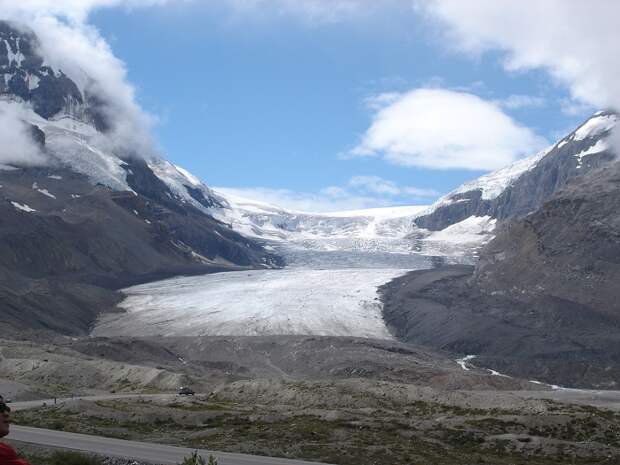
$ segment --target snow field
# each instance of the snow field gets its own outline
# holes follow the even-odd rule
[[[178,278],[137,286],[124,290],[127,297],[120,305],[127,313],[106,315],[99,321],[93,332],[93,336],[191,336],[224,335],[230,336],[285,335],[348,336],[386,339],[392,338],[382,318],[381,306],[376,288],[407,271],[400,269],[363,269],[329,270],[285,269],[219,273],[195,277]]]

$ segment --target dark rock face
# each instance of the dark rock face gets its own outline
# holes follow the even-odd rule
[[[504,373],[568,386],[616,389],[620,386],[620,368],[617,363],[620,353],[620,212],[620,165],[616,162],[570,181],[537,211],[525,217],[505,223],[500,229],[496,238],[481,251],[480,260],[475,269],[458,267],[414,272],[383,287],[384,315],[392,330],[400,339],[464,354],[477,354],[476,363]]]
[[[482,190],[472,190],[467,192],[456,194],[452,197],[454,203],[440,207],[430,214],[418,217],[414,221],[416,226],[433,231],[438,231],[464,220],[472,216],[483,216],[490,215],[493,209],[493,201],[482,199]]]
[[[483,250],[475,275],[475,283],[487,294],[502,292],[527,300],[549,295],[569,300],[585,307],[592,313],[620,321],[620,306],[618,286],[620,275],[620,187],[620,164],[616,162],[569,184],[566,189],[556,195],[539,210],[523,219],[505,224],[499,231],[497,237]]]
[[[183,185],[193,199],[200,203],[203,207],[207,208],[218,207],[222,207],[222,205],[212,198],[206,198],[202,191],[198,189],[188,185]]]
[[[35,34],[21,27],[5,21],[0,21],[0,95],[12,96],[31,103],[35,112],[44,118],[48,119],[60,114],[65,114],[92,124],[99,130],[104,131],[110,128],[104,112],[104,107],[101,101],[94,97],[89,95],[86,89],[83,94],[75,83],[60,70],[55,70],[48,66],[44,65],[44,61],[39,52],[39,44]]]
[[[45,134],[38,126],[34,125],[30,125],[30,134],[32,138],[42,150],[43,148],[44,150],[46,137]]]
[[[420,227],[431,230],[441,230],[472,216],[490,216],[502,220],[514,217],[521,217],[537,209],[556,192],[564,187],[573,178],[580,177],[612,160],[614,155],[608,151],[587,156],[580,160],[576,155],[590,148],[609,135],[609,131],[605,131],[591,137],[587,137],[582,140],[574,140],[574,132],[562,140],[533,168],[525,173],[511,184],[495,199],[482,199],[482,190],[476,189],[451,196],[452,203],[438,208],[430,214],[416,219],[415,224]],[[603,112],[597,115],[603,117],[616,114],[612,112]]]

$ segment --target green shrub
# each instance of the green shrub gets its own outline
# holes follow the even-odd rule
[[[216,458],[210,455],[207,463],[204,458],[199,455],[197,451],[194,451],[191,456],[185,458],[180,465],[218,465]]]
[[[76,452],[64,451],[58,451],[53,453],[50,457],[49,462],[50,465],[102,465],[102,461],[95,457],[82,454]]]

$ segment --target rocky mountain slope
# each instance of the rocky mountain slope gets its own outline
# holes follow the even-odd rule
[[[420,214],[414,221],[417,226],[431,230],[440,230],[473,216],[480,217],[488,216],[501,220],[517,216],[523,216],[541,207],[546,200],[557,191],[561,189],[572,179],[583,175],[603,165],[613,158],[605,140],[617,123],[618,115],[610,111],[601,111],[594,115],[572,133],[549,148],[531,157],[518,161],[510,166],[465,184],[441,199],[428,210]]]
[[[28,102],[36,113],[47,120],[60,114],[68,115],[87,122],[99,130],[107,130],[109,124],[103,110],[104,102],[95,95],[80,91],[76,83],[61,71],[57,70],[46,64],[45,59],[39,52],[39,46],[36,36],[26,28],[4,21],[0,21],[0,76],[0,94],[17,98],[24,102]]]
[[[225,201],[186,171],[154,155],[135,153],[134,147],[114,145],[108,132],[112,117],[104,101],[81,89],[64,73],[47,65],[34,34],[5,22],[0,22],[0,111],[17,115],[39,150],[38,158],[45,161],[34,164],[11,160],[0,167],[0,325],[16,329],[32,328],[72,333],[86,333],[98,313],[111,307],[118,299],[115,289],[154,278],[183,273],[202,273],[215,270],[279,266],[279,258],[252,240],[242,236],[211,216],[211,209],[225,206]]]
[[[600,167],[592,166],[581,176],[573,176],[538,209],[528,215],[502,223],[496,231],[497,237],[481,250],[479,263],[474,267],[454,267],[429,271],[415,272],[384,286],[384,315],[395,334],[403,340],[477,356],[475,363],[506,373],[565,385],[604,388],[618,388],[620,373],[616,361],[620,355],[620,313],[618,283],[620,276],[620,215],[617,208],[620,203],[620,164],[613,159]],[[594,164],[613,157],[612,152],[607,150],[599,157],[581,156],[582,168],[589,160]],[[592,146],[607,144],[604,140],[590,137]],[[529,205],[530,200],[520,201],[515,198],[513,205]],[[580,140],[582,128],[568,138]],[[551,165],[543,159],[538,172]],[[556,171],[562,173],[560,164]]]

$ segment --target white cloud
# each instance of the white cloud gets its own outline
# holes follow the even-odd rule
[[[75,23],[84,23],[87,19],[89,13],[98,8],[121,6],[127,8],[157,5],[166,3],[170,0],[18,0],[0,0],[0,9],[2,16],[19,20],[29,20],[35,17],[61,17]]]
[[[520,125],[502,111],[497,103],[486,101],[472,94],[443,89],[421,88],[386,100],[387,105],[376,112],[372,124],[363,137],[361,143],[349,153],[353,156],[381,156],[389,162],[401,165],[441,169],[491,170],[505,166],[521,156],[532,153],[547,143],[530,129]]]
[[[449,32],[446,43],[461,50],[478,53],[493,49],[506,51],[505,68],[511,70],[544,69],[558,81],[569,88],[573,98],[600,108],[609,107],[620,109],[620,28],[617,23],[620,16],[620,2],[605,0],[552,0],[524,2],[520,0],[497,1],[493,0],[434,0],[430,2],[418,2],[419,6],[448,26]]]
[[[387,206],[374,198],[366,197],[356,197],[343,192],[336,193],[330,188],[324,190],[318,193],[298,192],[287,189],[276,189],[259,187],[251,188],[215,188],[215,190],[225,195],[232,195],[268,203],[280,207],[300,212],[315,213],[319,213],[360,209],[382,206]]]
[[[350,179],[349,186],[353,187],[362,188],[362,189],[373,193],[393,196],[400,194],[400,189],[395,184],[395,183],[376,176],[357,176]]]
[[[585,103],[581,101],[577,101],[573,99],[564,98],[559,101],[560,108],[562,112],[566,115],[571,116],[588,116],[595,112],[595,108],[591,104]]]
[[[425,189],[408,186],[399,186],[392,181],[376,176],[355,176],[348,182],[348,187],[356,189],[363,192],[387,196],[400,196],[405,195],[420,198],[429,198],[439,196],[440,193],[432,189]]]
[[[433,190],[416,188],[411,186],[399,186],[394,182],[375,176],[355,176],[344,186],[330,186],[322,189],[318,192],[298,192],[287,189],[276,189],[260,187],[250,188],[215,188],[215,190],[225,195],[232,195],[257,200],[296,211],[305,212],[320,213],[402,205],[428,204],[432,198],[439,197],[439,193]]]
[[[0,140],[2,144],[2,150],[0,150],[0,165],[36,166],[45,164],[46,160],[38,145],[33,139],[29,125],[24,122],[27,117],[25,110],[20,106],[12,103],[0,102]]]
[[[376,95],[372,95],[368,97],[364,100],[364,104],[371,110],[376,111],[380,110],[391,104],[395,103],[401,98],[401,94],[397,92],[386,92]]]

